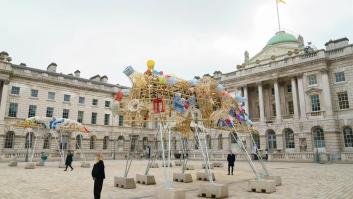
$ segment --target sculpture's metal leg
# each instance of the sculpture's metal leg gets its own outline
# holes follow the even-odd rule
[[[250,136],[254,146],[256,146],[255,150],[256,148],[256,151],[255,152],[260,161],[262,167],[264,171],[265,176],[269,176],[269,173],[266,166],[265,165],[263,160],[258,151],[258,149],[254,139],[251,133],[250,132]]]
[[[199,128],[197,124],[196,127],[196,136],[198,140],[199,146],[200,150],[201,148],[201,153],[203,157],[205,165],[205,172],[208,176],[209,182],[213,183],[213,179],[211,173],[210,174],[209,164],[206,153],[207,153],[207,146],[204,146],[206,147],[205,150],[203,145],[202,142],[202,137],[201,137],[202,135],[204,139],[205,137],[204,133],[202,130],[203,134],[200,135]]]
[[[35,136],[34,145],[31,146],[33,147],[30,161],[31,163],[33,160],[35,149],[37,144],[37,140],[38,136],[36,134]]]
[[[171,188],[171,184],[169,178],[167,176],[167,171],[166,166],[167,166],[166,162],[165,153],[164,143],[163,136],[163,132],[164,128],[162,123],[159,124],[160,137],[161,141],[162,157],[164,168],[163,167],[165,182],[165,187],[167,188]]]

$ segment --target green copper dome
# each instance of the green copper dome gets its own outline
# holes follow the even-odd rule
[[[267,45],[273,45],[278,43],[289,42],[298,42],[298,40],[291,34],[289,34],[284,31],[279,31],[281,32],[277,32],[276,35],[271,38],[267,43]]]

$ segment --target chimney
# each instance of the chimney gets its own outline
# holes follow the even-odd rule
[[[10,63],[12,60],[12,59],[7,52],[3,51],[1,52],[0,53],[0,61],[2,61]]]
[[[108,79],[109,78],[105,75],[101,77],[100,80],[101,82],[106,83],[107,83]]]
[[[100,81],[100,75],[96,75],[92,77],[91,76],[90,80],[95,81],[101,82]]]
[[[47,68],[47,71],[56,73],[57,65],[57,64],[53,62],[54,63],[49,64]]]
[[[80,77],[80,72],[81,71],[77,70],[74,72],[75,77],[79,77],[78,78]]]

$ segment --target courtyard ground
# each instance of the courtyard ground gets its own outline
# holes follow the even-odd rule
[[[335,198],[340,199],[347,198],[353,198],[353,164],[326,164],[304,163],[288,163],[270,162],[266,163],[268,169],[272,175],[277,175],[282,176],[282,186],[277,187],[277,192],[270,194],[246,192],[247,180],[255,178],[247,162],[237,162],[235,175],[231,176],[227,175],[226,167],[213,169],[218,183],[228,183],[230,198],[303,198]],[[36,167],[36,169],[30,170],[24,169],[24,163],[19,163],[18,167],[8,167],[6,163],[0,163],[0,199],[60,199],[64,198],[69,199],[89,199],[93,198],[93,181],[91,177],[91,168],[81,168],[79,162],[73,162],[74,170],[65,172],[58,167],[58,162],[47,162],[45,167]],[[152,168],[149,173],[155,175],[157,185],[137,185],[136,189],[130,190],[118,188],[113,186],[113,180],[114,176],[122,176],[124,171],[125,161],[119,160],[111,160],[105,161],[106,169],[106,179],[103,186],[102,197],[104,199],[145,198],[152,198],[157,188],[163,184],[163,168]],[[197,198],[197,193],[198,187],[206,182],[195,181],[196,171],[201,170],[201,161],[190,161],[189,164],[195,165],[196,170],[186,172],[193,174],[194,182],[185,184],[181,183],[174,183],[174,187],[186,189],[186,198]],[[148,161],[133,161],[129,177],[135,177],[135,174],[143,174]],[[179,172],[181,167],[172,167],[173,170]]]

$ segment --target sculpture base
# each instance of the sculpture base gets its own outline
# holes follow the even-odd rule
[[[196,175],[196,179],[200,181],[209,181],[207,173],[203,172],[197,172]],[[216,180],[213,172],[211,173],[212,177],[213,181],[214,181]]]
[[[214,198],[227,198],[229,194],[228,191],[228,186],[225,184],[210,183],[208,184],[202,185],[200,186],[198,195],[199,197]]]
[[[212,163],[210,163],[209,166],[210,169],[213,169],[214,168],[214,164]],[[205,169],[205,165],[207,164],[203,163],[202,166],[203,169]]]
[[[155,185],[156,183],[155,179],[153,175],[146,175],[136,174],[136,180],[138,184],[151,185]]]
[[[189,183],[193,181],[192,176],[191,174],[185,173],[173,173],[173,181],[178,182]]]
[[[281,183],[282,181],[281,180],[281,176],[267,176],[263,177],[263,179],[270,180],[274,180],[275,181],[275,185],[278,186],[279,186],[283,183]]]
[[[223,167],[223,163],[221,162],[213,162],[214,167]]]
[[[37,163],[36,161],[36,166],[45,166],[45,162],[43,161],[38,161]]]
[[[157,162],[155,162],[151,164],[150,168],[159,168],[159,166]]]
[[[186,165],[185,171],[186,170],[195,170],[195,169],[194,165]]]
[[[10,161],[8,165],[10,167],[17,167],[18,163],[17,161]]]
[[[168,188],[162,187],[158,189],[156,193],[156,199],[185,199],[185,190],[178,189],[174,188]]]
[[[136,188],[136,184],[135,183],[134,178],[120,177],[114,177],[114,186],[117,187],[123,188],[126,189],[134,189]]]
[[[255,180],[250,180],[248,183],[248,191],[250,192],[267,193],[272,193],[276,191],[276,187],[275,182],[274,180],[258,179],[253,179]]]
[[[27,169],[35,169],[36,165],[35,162],[27,162],[24,168]]]

